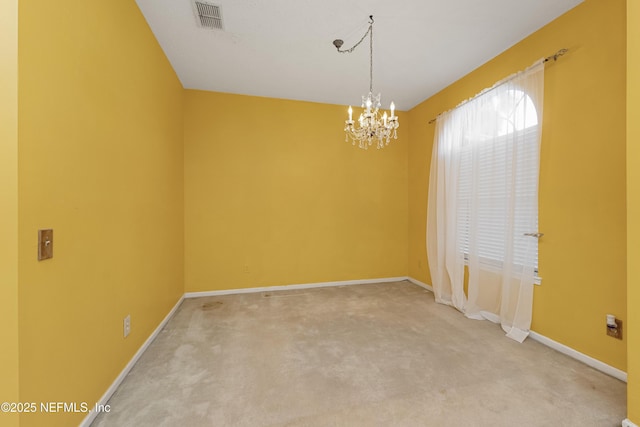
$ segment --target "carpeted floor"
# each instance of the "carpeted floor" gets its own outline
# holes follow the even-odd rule
[[[619,426],[626,415],[626,384],[529,339],[521,345],[505,337],[500,327],[489,322],[469,320],[452,308],[436,304],[431,293],[408,282],[400,282],[186,299],[110,400],[111,412],[96,417],[93,427],[190,426],[521,426]]]

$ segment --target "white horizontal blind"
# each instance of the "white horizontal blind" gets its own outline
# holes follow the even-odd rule
[[[458,250],[468,256],[472,244],[477,246],[477,251],[481,263],[489,266],[502,267],[505,260],[505,254],[510,252],[506,245],[513,245],[513,258],[512,263],[515,267],[526,265],[527,253],[534,246],[536,273],[538,268],[538,243],[536,238],[523,235],[537,232],[537,188],[539,159],[538,138],[539,127],[537,123],[526,123],[513,119],[510,128],[502,130],[501,134],[489,141],[478,134],[467,136],[465,142],[460,148],[460,161],[457,186],[457,219]],[[507,239],[508,212],[511,203],[514,203],[513,239]],[[524,93],[516,91],[527,102],[518,104],[533,108],[532,103]],[[536,212],[535,226],[531,227],[529,211]],[[470,236],[470,229],[475,229],[474,235]]]

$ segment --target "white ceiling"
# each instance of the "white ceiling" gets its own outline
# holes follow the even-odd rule
[[[369,86],[369,48],[367,40],[351,54],[339,54],[332,43],[334,39],[343,39],[348,49],[366,32],[369,14],[374,16],[374,92],[381,92],[383,109],[393,100],[399,110],[408,110],[494,57],[565,12],[579,4],[583,0],[395,0],[211,0],[222,8],[224,31],[198,28],[191,0],[136,0],[147,21],[185,88],[346,105],[357,105]]]

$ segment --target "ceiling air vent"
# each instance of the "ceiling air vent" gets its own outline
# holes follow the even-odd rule
[[[199,26],[203,28],[216,29],[223,30],[221,6],[212,3],[194,0],[193,5],[197,20]]]

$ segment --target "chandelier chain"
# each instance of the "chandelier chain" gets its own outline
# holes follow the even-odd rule
[[[348,49],[342,50],[341,48],[337,48],[337,51],[341,53],[352,53],[365,39],[372,31],[373,22],[373,18],[371,15],[370,18],[369,27],[367,31],[357,43],[352,47]]]
[[[373,88],[373,18],[372,16],[370,17],[371,21],[369,29],[370,43],[370,81],[369,92],[372,93],[373,91],[372,86]]]
[[[369,92],[373,93],[373,31],[373,26],[374,20],[372,15],[370,15],[369,27],[367,31],[362,37],[354,46],[349,49],[341,50],[340,46],[336,50],[341,53],[352,53],[365,39],[369,34],[370,46],[370,79]]]

